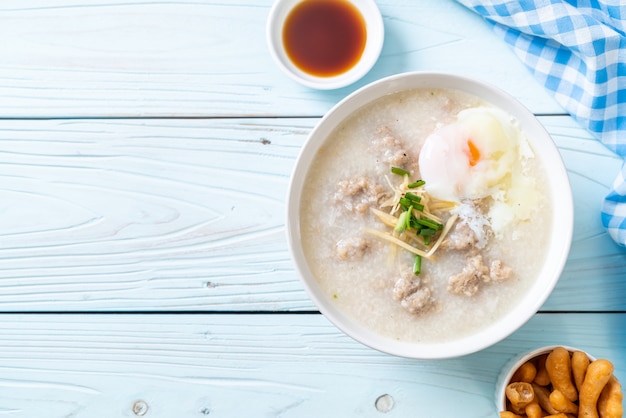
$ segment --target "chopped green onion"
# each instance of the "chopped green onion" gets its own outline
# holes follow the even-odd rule
[[[406,198],[402,197],[399,200],[399,202],[403,209],[405,210],[410,206],[412,205],[412,201]]]
[[[415,275],[419,275],[421,272],[421,265],[422,257],[419,255],[415,255],[414,265],[413,268],[413,272]]]
[[[430,228],[424,228],[420,230],[419,234],[423,236],[431,236],[435,235],[436,231]]]
[[[410,192],[406,192],[404,196],[405,198],[415,202],[421,202],[421,196],[416,195]]]
[[[410,227],[411,216],[412,210],[412,206],[410,206],[408,210],[404,212],[399,216],[395,227],[395,231],[398,232],[403,232],[408,228]]]
[[[429,244],[430,246],[430,242],[431,236],[427,235],[422,237],[425,239],[424,240],[424,245],[428,246]]]
[[[421,197],[413,194],[409,192],[407,192],[404,197],[400,197],[400,204],[408,206],[409,204],[412,205],[416,210],[421,211],[423,211],[424,207],[425,206],[419,203],[421,201]],[[408,204],[405,202],[409,202]]]
[[[407,171],[401,168],[397,167],[391,167],[391,172],[395,174],[403,176],[405,175],[409,175],[411,174]]]
[[[422,228],[426,228],[424,226],[416,222],[418,217],[412,216],[411,219],[410,227],[416,231],[416,233],[419,233]]]
[[[423,180],[419,180],[415,182],[408,185],[407,187],[410,188],[416,188],[424,185],[425,183],[425,181]]]
[[[435,230],[441,230],[443,227],[443,225],[434,221],[427,219],[422,218],[424,219],[416,219],[416,222],[422,225]]]
[[[414,210],[423,211],[424,207],[425,206],[421,204],[411,200],[404,197],[399,198],[400,207],[401,206],[403,210],[407,210],[408,208],[412,206]]]
[[[408,215],[405,220],[405,229],[409,229],[411,224],[411,218],[413,218],[413,206],[410,206],[407,210]]]

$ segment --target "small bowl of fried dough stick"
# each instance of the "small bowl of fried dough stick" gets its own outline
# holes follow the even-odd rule
[[[609,360],[597,359],[575,348],[562,346],[547,346],[532,351],[516,358],[503,369],[496,386],[496,403],[500,413],[500,418],[621,418],[623,414],[623,395],[621,386],[614,374],[614,366]]]

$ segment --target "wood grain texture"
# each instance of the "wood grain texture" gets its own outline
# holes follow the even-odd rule
[[[597,141],[570,118],[547,117],[540,119],[555,140],[567,168],[574,198],[574,234],[571,250],[560,281],[543,308],[547,310],[624,310],[626,306],[626,250],[613,242],[601,224],[600,214],[602,201],[620,170],[623,161]],[[594,294],[588,300],[586,294]],[[571,309],[579,304],[579,308]]]
[[[315,91],[297,84],[282,73],[272,60],[265,43],[265,24],[272,2],[268,0],[235,0],[224,2],[206,0],[172,1],[167,0],[122,2],[107,0],[83,3],[64,0],[8,0],[0,4],[0,57],[0,118],[25,117],[208,116],[320,116],[348,93],[369,82],[400,72],[431,70],[455,72],[493,83],[511,93],[537,113],[563,113],[562,109],[531,76],[502,40],[496,37],[482,19],[452,0],[377,0],[384,18],[386,40],[380,61],[364,79],[347,88],[328,92]]]
[[[311,306],[293,275],[284,237],[284,202],[288,177],[299,148],[313,121],[285,120],[141,121],[5,121],[2,137],[2,201],[0,274],[5,291],[4,309],[180,309],[274,309]]]
[[[614,362],[616,377],[626,380],[626,314],[538,315],[510,338],[479,353],[455,359],[435,361],[420,361],[389,356],[365,347],[342,334],[321,315],[262,315],[0,315],[0,414],[17,418],[48,417],[101,418],[142,416],[132,411],[148,410],[145,416],[155,418],[228,417],[239,416],[272,417],[310,417],[329,416],[352,417],[442,417],[461,416],[475,418],[497,416],[494,401],[495,381],[502,367],[515,355],[548,343],[572,345]],[[393,400],[393,407],[384,415],[375,408],[376,398],[388,394]]]
[[[164,120],[90,120],[0,121],[0,311],[165,310],[256,311],[315,310],[301,286],[290,261],[284,230],[286,195],[290,173],[305,138],[318,119],[270,119]],[[620,166],[621,161],[567,117],[544,117],[540,119],[554,136],[568,168],[574,192],[576,225],[573,248],[562,278],[544,310],[624,310],[626,306],[626,252],[614,244],[600,225],[599,205]]]
[[[341,90],[322,92],[296,85],[272,62],[265,44],[265,24],[272,0],[157,0],[71,2],[67,0],[10,0],[0,3],[0,417],[22,418],[201,417],[495,417],[494,383],[503,365],[516,353],[548,344],[572,345],[614,361],[618,378],[626,380],[626,252],[614,244],[600,226],[599,205],[621,162],[568,117],[507,47],[480,18],[452,0],[376,0],[384,17],[386,39],[381,58],[364,80]],[[538,314],[504,342],[473,355],[443,361],[419,361],[385,355],[351,340],[319,314],[301,286],[290,261],[284,230],[286,194],[291,170],[309,131],[330,107],[360,86],[388,75],[415,70],[442,70],[474,77],[505,89],[538,115],[551,132],[566,163],[574,191],[576,221],[573,247],[562,277],[543,310],[560,312]]]

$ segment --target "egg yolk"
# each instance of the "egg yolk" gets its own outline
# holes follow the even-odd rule
[[[480,159],[480,151],[476,146],[471,139],[467,141],[468,148],[469,150],[468,155],[469,165],[473,167],[477,164]]]

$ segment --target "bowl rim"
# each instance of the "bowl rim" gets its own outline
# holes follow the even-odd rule
[[[308,295],[324,316],[345,334],[367,346],[382,352],[402,357],[421,359],[438,359],[458,357],[480,351],[506,338],[527,322],[548,298],[561,275],[571,246],[573,231],[573,198],[568,176],[561,156],[551,136],[533,114],[516,99],[501,89],[476,79],[448,72],[415,71],[402,73],[383,78],[362,87],[344,98],[327,112],[309,134],[294,164],[288,187],[286,210],[286,231],[290,255],[299,279]],[[533,146],[541,145],[541,150],[547,154],[540,157],[551,162],[550,183],[565,186],[556,190],[551,186],[554,210],[559,216],[554,217],[548,256],[538,276],[551,278],[548,283],[535,282],[518,305],[491,325],[475,334],[451,341],[420,344],[393,340],[367,329],[341,313],[323,293],[317,284],[309,267],[301,245],[298,213],[302,187],[306,175],[317,151],[343,119],[365,105],[385,95],[412,88],[433,87],[433,83],[438,87],[464,91],[478,96],[495,106],[502,108],[518,120]],[[539,139],[530,139],[531,134],[541,137],[540,143],[534,144]],[[503,325],[507,325],[498,334],[492,331]]]
[[[364,50],[360,59],[354,66],[345,72],[332,77],[324,77],[311,75],[298,68],[287,56],[282,41],[282,28],[285,20],[291,10],[298,4],[305,0],[276,0],[271,7],[266,24],[266,43],[273,60],[284,73],[296,82],[308,87],[321,90],[331,90],[345,87],[356,82],[368,73],[378,60],[383,46],[385,35],[383,19],[375,0],[345,0],[359,10],[366,24],[366,42]]]
[[[571,353],[578,351],[585,353],[590,361],[595,361],[597,358],[586,351],[569,345],[554,344],[538,347],[531,350],[519,353],[511,358],[503,367],[496,381],[494,397],[495,395],[495,402],[498,412],[506,410],[506,404],[505,393],[506,387],[516,370],[524,363],[540,355],[548,353],[557,347],[561,347],[567,350]]]

